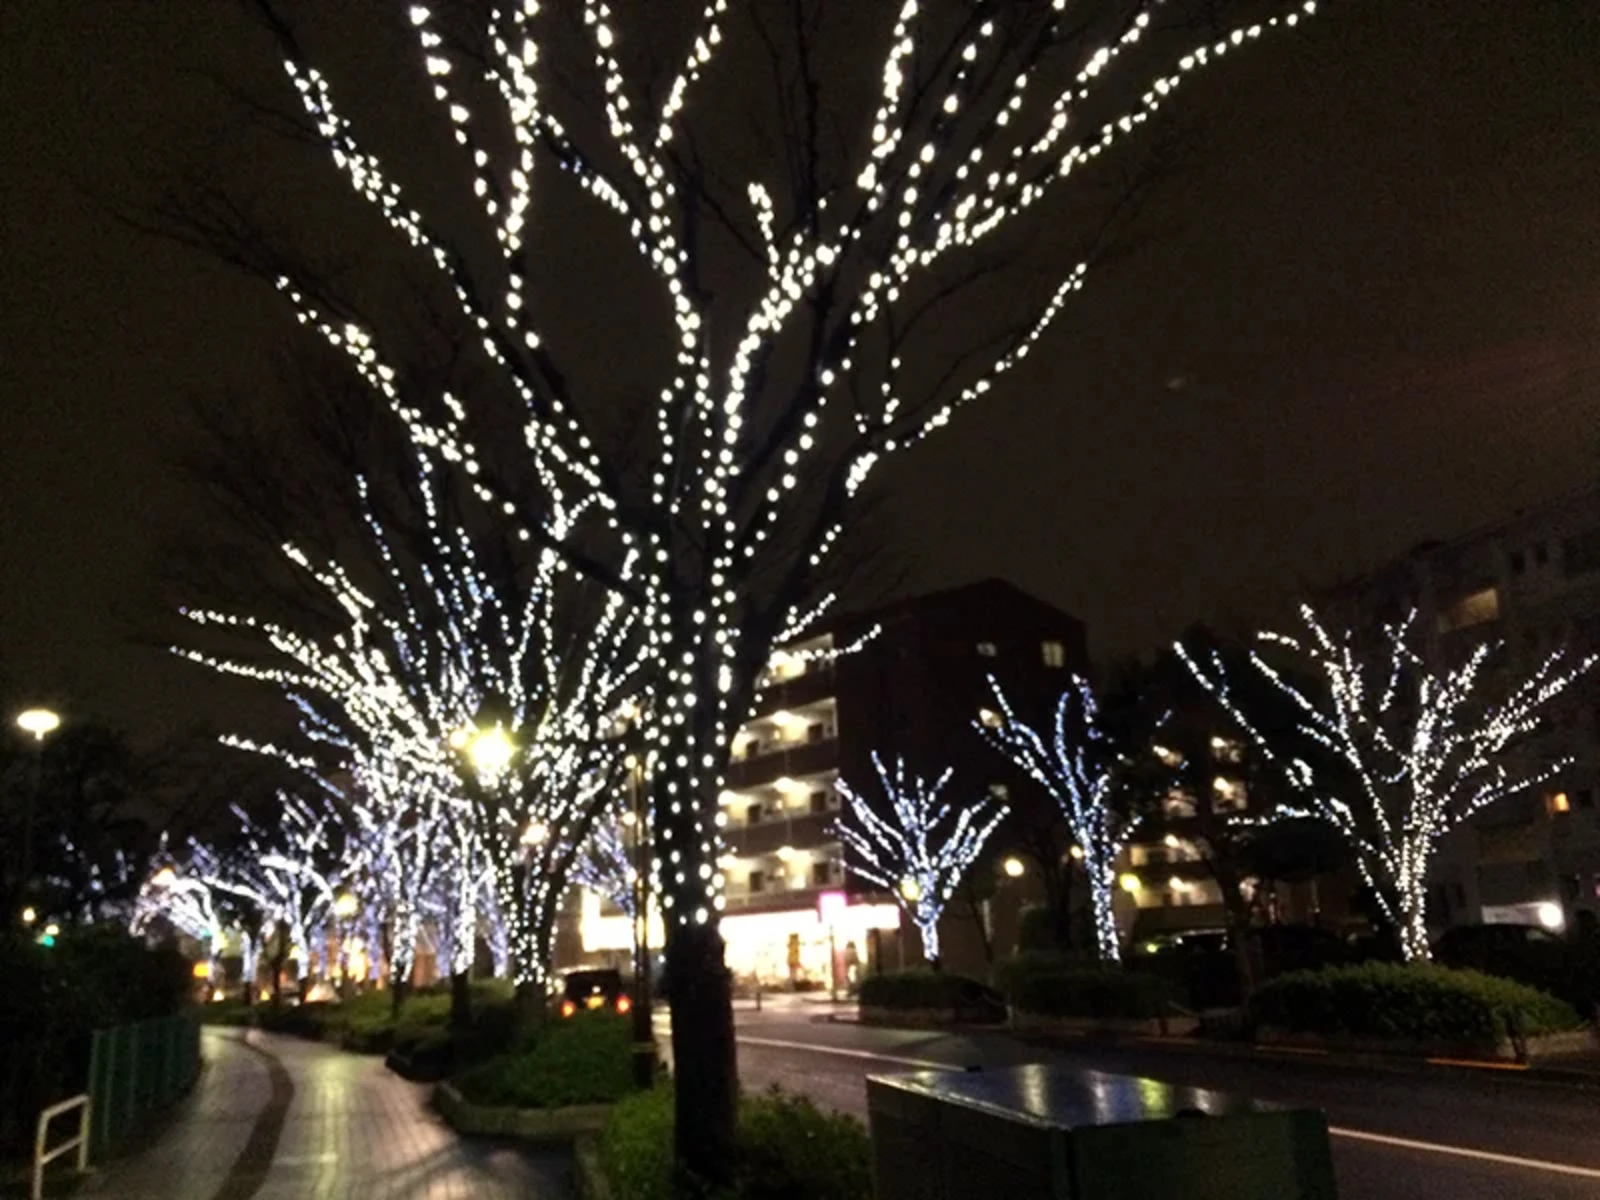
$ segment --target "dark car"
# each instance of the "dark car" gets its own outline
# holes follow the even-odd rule
[[[1194,1007],[1204,1009],[1237,1005],[1241,998],[1239,963],[1230,932],[1216,926],[1156,933],[1136,943],[1133,949],[1140,969],[1163,975],[1180,985]],[[1290,971],[1343,964],[1351,960],[1348,950],[1336,935],[1319,927],[1296,925],[1270,925],[1252,928],[1248,935],[1251,958],[1262,981]]]
[[[631,1001],[626,992],[620,973],[614,968],[573,970],[564,975],[559,1010],[562,1018],[569,1018],[583,1012],[602,1011],[626,1014],[631,1010]]]
[[[1473,969],[1522,982],[1567,1000],[1586,1013],[1600,998],[1600,956],[1587,944],[1562,937],[1538,925],[1505,923],[1456,926],[1445,931],[1432,946],[1435,960],[1449,967]]]

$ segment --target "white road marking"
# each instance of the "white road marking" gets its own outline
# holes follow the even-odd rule
[[[1394,1147],[1464,1158],[1579,1178],[1600,1180],[1600,1168],[1595,1168],[1429,1142],[1331,1126],[1330,1135]]]
[[[819,1044],[788,1041],[776,1039],[737,1036],[736,1041],[741,1044],[770,1048],[806,1051],[896,1064],[926,1069],[962,1070],[962,1066],[943,1062],[885,1054],[878,1052]]]
[[[1463,1158],[1578,1178],[1600,1180],[1600,1169],[1405,1138],[1334,1126],[1330,1126],[1329,1132],[1333,1136],[1403,1149]],[[928,1069],[959,1070],[963,1068],[951,1064],[858,1049],[775,1039],[738,1036],[737,1042],[754,1046],[819,1053]]]

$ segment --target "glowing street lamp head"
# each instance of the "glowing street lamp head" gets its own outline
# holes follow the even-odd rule
[[[47,708],[29,708],[16,716],[16,725],[25,732],[29,733],[38,741],[42,742],[45,737],[60,727],[61,719],[57,713]]]
[[[348,918],[355,915],[359,907],[359,900],[353,893],[345,892],[337,897],[334,904],[334,913],[341,918]]]
[[[1011,878],[1020,878],[1025,872],[1025,867],[1020,858],[1013,856],[1005,858],[1002,865],[1005,875]]]
[[[521,844],[525,846],[538,846],[544,844],[549,839],[549,828],[542,823],[535,822],[524,831],[520,838]]]
[[[917,879],[906,877],[900,881],[900,894],[908,903],[915,903],[921,898],[922,889]]]
[[[1125,873],[1118,879],[1122,890],[1130,894],[1137,894],[1142,890],[1143,884],[1138,875],[1131,873]]]
[[[153,887],[160,889],[168,889],[177,882],[177,874],[172,866],[164,866],[156,872],[151,881]]]
[[[497,725],[471,736],[465,743],[465,753],[480,774],[490,777],[499,776],[509,767],[516,753],[516,743],[501,726]]]
[[[26,906],[21,913],[21,920],[24,925],[33,925],[37,920],[37,912],[35,908],[31,906]]]

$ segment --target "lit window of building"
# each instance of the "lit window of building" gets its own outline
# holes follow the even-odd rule
[[[1548,812],[1553,815],[1568,813],[1571,809],[1571,802],[1568,794],[1565,790],[1546,793],[1546,800]]]
[[[1042,660],[1045,666],[1053,668],[1060,668],[1065,666],[1066,662],[1065,648],[1062,642],[1056,641],[1043,641],[1041,645]]]
[[[1235,811],[1245,807],[1247,796],[1243,783],[1218,775],[1213,780],[1213,806],[1219,811]]]
[[[997,657],[998,650],[995,643],[987,641],[983,641],[976,644],[976,652],[980,657],[991,658]]]
[[[1500,618],[1499,590],[1492,586],[1468,594],[1441,612],[1438,618],[1438,625],[1440,633],[1447,633],[1494,621]]]

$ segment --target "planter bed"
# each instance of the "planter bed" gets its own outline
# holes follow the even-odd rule
[[[1508,1038],[1502,1038],[1494,1046],[1454,1043],[1448,1041],[1373,1037],[1335,1033],[1323,1034],[1291,1031],[1263,1025],[1255,1031],[1255,1040],[1258,1045],[1324,1050],[1334,1053],[1371,1054],[1410,1058],[1452,1058],[1467,1061],[1502,1062],[1533,1062],[1594,1048],[1594,1036],[1588,1029],[1534,1036],[1525,1039],[1525,1057],[1519,1056],[1517,1046]]]
[[[1186,1014],[1146,1018],[1087,1017],[1057,1016],[1012,1010],[1010,1026],[1016,1030],[1074,1035],[1107,1034],[1132,1036],[1190,1037],[1198,1032],[1201,1022],[1198,1016]]]
[[[959,1023],[955,1009],[921,1008],[895,1008],[862,1005],[859,1010],[861,1023],[880,1026],[916,1028],[945,1028]]]
[[[465,1100],[452,1084],[443,1083],[434,1088],[434,1103],[444,1118],[457,1132],[467,1135],[510,1137],[533,1142],[551,1142],[572,1141],[582,1136],[597,1134],[604,1126],[612,1108],[611,1104],[588,1104],[549,1109],[529,1109],[475,1104]]]

